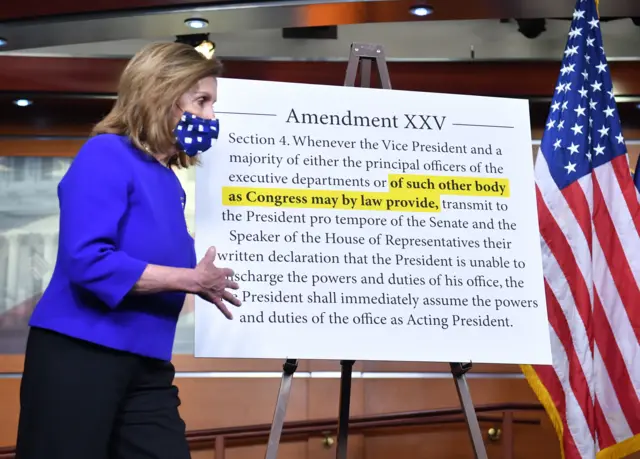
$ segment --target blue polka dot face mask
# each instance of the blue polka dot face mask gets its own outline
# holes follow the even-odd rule
[[[216,118],[211,120],[202,118],[188,112],[184,112],[179,121],[174,131],[177,143],[187,155],[192,157],[198,154],[208,150],[213,146],[218,137],[219,129],[219,122]]]

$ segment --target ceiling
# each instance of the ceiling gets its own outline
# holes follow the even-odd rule
[[[568,20],[548,20],[545,32],[535,39],[528,39],[518,31],[516,22],[502,23],[494,19],[479,20],[437,21],[428,22],[356,24],[339,26],[336,39],[284,39],[280,29],[264,29],[241,32],[211,33],[209,38],[216,43],[216,54],[223,59],[282,60],[345,60],[348,55],[350,44],[354,42],[375,42],[384,46],[388,60],[467,60],[472,58],[480,60],[520,60],[524,59],[561,60],[569,28]],[[153,39],[136,38],[132,39],[42,47],[11,52],[6,54],[82,57],[117,57],[128,58]],[[602,24],[601,28],[608,60],[640,58],[640,27],[635,26],[629,18]],[[175,40],[173,36],[166,34],[156,40]]]
[[[131,14],[131,12],[159,12],[181,9],[186,10],[198,8],[205,8],[209,6],[242,3],[237,1],[219,0],[94,0],[90,2],[83,0],[60,0],[45,2],[41,0],[6,1],[0,12],[0,21],[21,20],[37,18],[44,19],[104,13],[123,14]],[[511,17],[519,18],[538,17],[568,17],[575,5],[575,0],[473,0],[431,0],[427,2],[436,9],[436,19],[442,20],[467,18],[472,19],[500,18]],[[600,10],[602,16],[640,16],[640,5],[634,0],[609,0],[601,3]],[[270,2],[263,0],[256,0],[254,4]]]
[[[58,0],[46,2],[39,0],[6,1],[0,12],[0,22],[17,22],[33,20],[61,20],[72,19],[83,20],[88,18],[109,15],[113,17],[136,16],[151,13],[163,13],[170,14],[200,11],[204,13],[215,10],[222,6],[233,6],[247,3],[239,0],[94,0],[90,2],[83,0]],[[576,2],[572,0],[428,0],[427,3],[435,9],[433,19],[440,20],[463,19],[513,18],[547,18],[570,17]],[[605,17],[629,17],[640,16],[640,4],[634,0],[608,0],[600,4],[600,16]],[[266,5],[283,3],[266,0],[255,0],[248,3],[253,5]],[[398,10],[389,21],[396,22],[402,13]],[[306,3],[330,3],[326,0],[322,2],[303,2]],[[340,0],[340,3],[351,3],[346,0]]]
[[[576,0],[429,0],[435,12],[425,18],[414,17],[408,10],[417,0],[392,0],[372,1],[326,0],[320,4],[309,1],[258,1],[247,3],[211,0],[61,0],[46,2],[39,0],[10,1],[0,12],[0,36],[8,41],[5,52],[36,55],[58,55],[92,57],[129,57],[149,41],[175,40],[175,35],[205,31],[216,44],[218,55],[228,58],[267,59],[345,59],[351,42],[362,41],[381,43],[390,59],[561,59],[570,23],[565,19],[547,20],[546,29],[538,38],[530,39],[518,31],[519,25],[513,18],[571,18]],[[629,17],[640,17],[640,2],[636,0],[601,1],[602,30],[609,59],[640,57],[640,30]],[[282,28],[319,26],[338,25],[338,37],[334,39],[283,39]],[[210,26],[198,31],[185,27],[184,20],[191,17],[207,19]],[[626,18],[604,23],[606,17]]]

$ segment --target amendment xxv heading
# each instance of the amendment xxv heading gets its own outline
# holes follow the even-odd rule
[[[382,116],[355,115],[349,110],[342,114],[312,113],[298,113],[293,107],[289,112],[286,123],[317,125],[358,127],[368,127],[398,129],[427,130],[435,130],[442,131],[447,117],[443,116],[422,114],[403,114],[400,118],[398,115]]]

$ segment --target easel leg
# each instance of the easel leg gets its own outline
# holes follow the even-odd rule
[[[292,384],[292,379],[299,362],[295,359],[287,359],[283,366],[283,373],[272,424],[267,446],[265,459],[276,459],[281,436]]]
[[[470,393],[465,374],[471,369],[472,364],[450,363],[451,371],[455,381],[456,387],[468,428],[476,459],[488,459],[488,458],[481,431]]]
[[[340,399],[339,404],[338,433],[337,438],[336,459],[346,459],[347,455],[349,419],[350,415],[350,400],[351,392],[352,372],[355,361],[341,361]]]

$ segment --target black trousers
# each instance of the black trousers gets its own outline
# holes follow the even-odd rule
[[[21,408],[17,441],[17,459],[190,459],[190,454],[185,435],[185,425],[178,412],[179,401],[178,390],[173,384],[175,369],[171,363],[113,350],[33,327],[29,333],[25,358],[25,365],[20,392]]]

